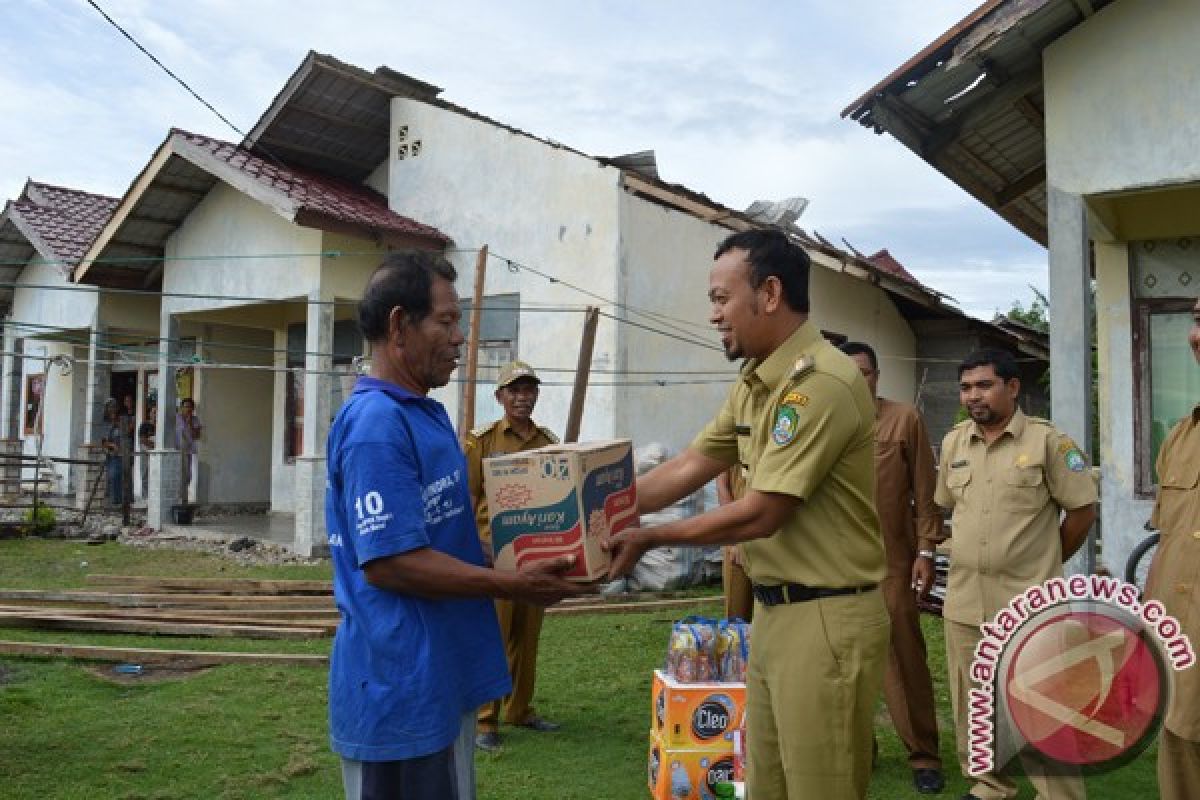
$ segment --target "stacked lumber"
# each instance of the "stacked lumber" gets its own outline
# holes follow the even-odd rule
[[[88,590],[0,589],[0,628],[22,628],[168,636],[309,640],[333,635],[339,620],[329,581],[177,578],[94,574],[87,576]],[[103,661],[135,661],[139,663],[204,665],[230,663],[327,664],[326,656],[134,648],[0,640],[0,655],[62,657]],[[572,598],[548,610],[553,615],[671,611],[722,602],[720,595],[700,596],[663,592],[647,594],[594,595]]]
[[[332,636],[339,622],[330,581],[170,578],[94,574],[88,577],[88,590],[0,589],[0,628],[24,628],[167,636],[308,640]],[[55,656],[95,660],[133,660],[141,663],[205,665],[219,663],[327,664],[326,656],[128,648],[11,641],[0,641],[0,655]]]

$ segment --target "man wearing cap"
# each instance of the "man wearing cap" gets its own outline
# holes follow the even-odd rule
[[[479,532],[487,557],[492,558],[491,533],[487,502],[483,484],[482,459],[529,450],[557,443],[558,439],[551,431],[533,423],[532,414],[538,398],[540,379],[527,363],[515,361],[502,368],[494,395],[504,411],[504,416],[491,424],[471,431],[464,443],[468,469],[468,483]],[[499,724],[502,708],[505,722],[541,732],[555,731],[560,726],[538,716],[531,705],[535,684],[538,641],[544,614],[542,607],[517,601],[496,600],[496,608],[513,684],[513,693],[504,699],[488,703],[479,710],[476,746],[490,752],[500,748]]]

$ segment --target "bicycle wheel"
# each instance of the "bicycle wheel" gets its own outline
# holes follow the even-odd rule
[[[1140,593],[1144,595],[1150,568],[1160,540],[1160,532],[1154,532],[1147,536],[1133,549],[1126,563],[1124,577],[1126,582],[1137,586]]]

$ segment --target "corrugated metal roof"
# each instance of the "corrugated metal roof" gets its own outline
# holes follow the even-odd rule
[[[1046,243],[1044,104],[1042,80],[1042,52],[1047,45],[1114,0],[989,0],[845,109],[843,114],[880,133],[887,131],[930,164],[1036,241]]]

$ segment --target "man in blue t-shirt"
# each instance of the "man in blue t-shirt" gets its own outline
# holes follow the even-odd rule
[[[444,407],[426,395],[433,388],[445,385],[456,366],[463,340],[454,268],[440,256],[428,253],[390,254],[370,278],[359,306],[359,325],[372,347],[371,376],[360,379],[329,431],[326,523],[334,566],[334,590],[341,618],[331,657],[329,693],[332,748],[341,756],[346,800],[377,800],[412,797],[427,800],[472,800],[474,796],[473,744],[476,708],[512,691],[492,598],[517,599],[546,606],[588,590],[559,576],[572,562],[566,558],[529,571],[506,573],[486,567],[470,504],[464,457]]]

